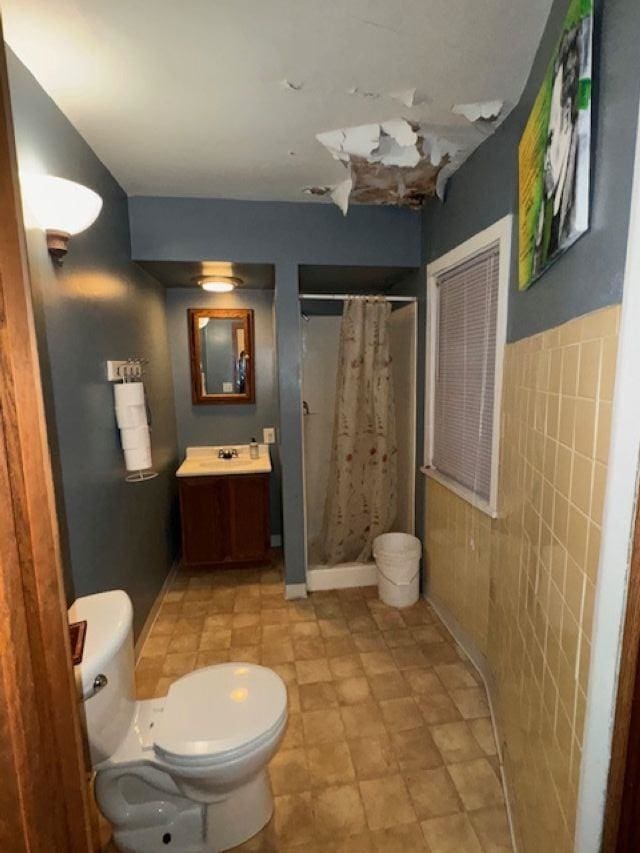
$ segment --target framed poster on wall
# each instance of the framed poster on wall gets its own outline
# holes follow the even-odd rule
[[[593,44],[593,0],[570,0],[559,41],[534,104],[519,145],[519,290],[525,290],[565,251],[589,228],[591,146],[592,54]]]

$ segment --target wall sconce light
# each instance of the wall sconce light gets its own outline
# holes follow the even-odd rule
[[[242,279],[230,276],[211,275],[207,276],[199,276],[193,279],[194,283],[201,287],[208,292],[224,293],[233,291],[236,286],[242,284]]]
[[[102,209],[102,198],[92,190],[82,185],[69,180],[47,175],[21,175],[21,183],[27,205],[36,218],[39,224],[46,232],[48,250],[54,261],[60,266],[67,251],[70,236],[84,231],[94,223]]]

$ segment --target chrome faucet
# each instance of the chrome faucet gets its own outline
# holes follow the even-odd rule
[[[238,457],[238,453],[237,449],[234,448],[230,449],[220,449],[218,453],[218,458],[223,459],[229,460],[235,457]]]

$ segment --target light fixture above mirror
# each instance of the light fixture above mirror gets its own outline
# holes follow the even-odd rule
[[[69,180],[49,175],[27,174],[20,178],[26,204],[32,212],[41,228],[46,231],[48,251],[53,258],[59,265],[67,252],[70,237],[87,229],[95,222],[102,208],[103,200],[97,193],[85,186]]]
[[[233,291],[235,287],[242,284],[242,279],[230,276],[214,275],[199,276],[193,279],[194,283],[201,287],[206,291],[218,293],[225,293]]]

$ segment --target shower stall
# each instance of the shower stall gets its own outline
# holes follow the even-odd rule
[[[376,584],[377,577],[370,544],[378,533],[389,532],[415,533],[416,405],[417,307],[414,297],[386,296],[357,297],[346,294],[301,294],[303,357],[302,375],[305,505],[307,560],[307,588],[312,591]]]

